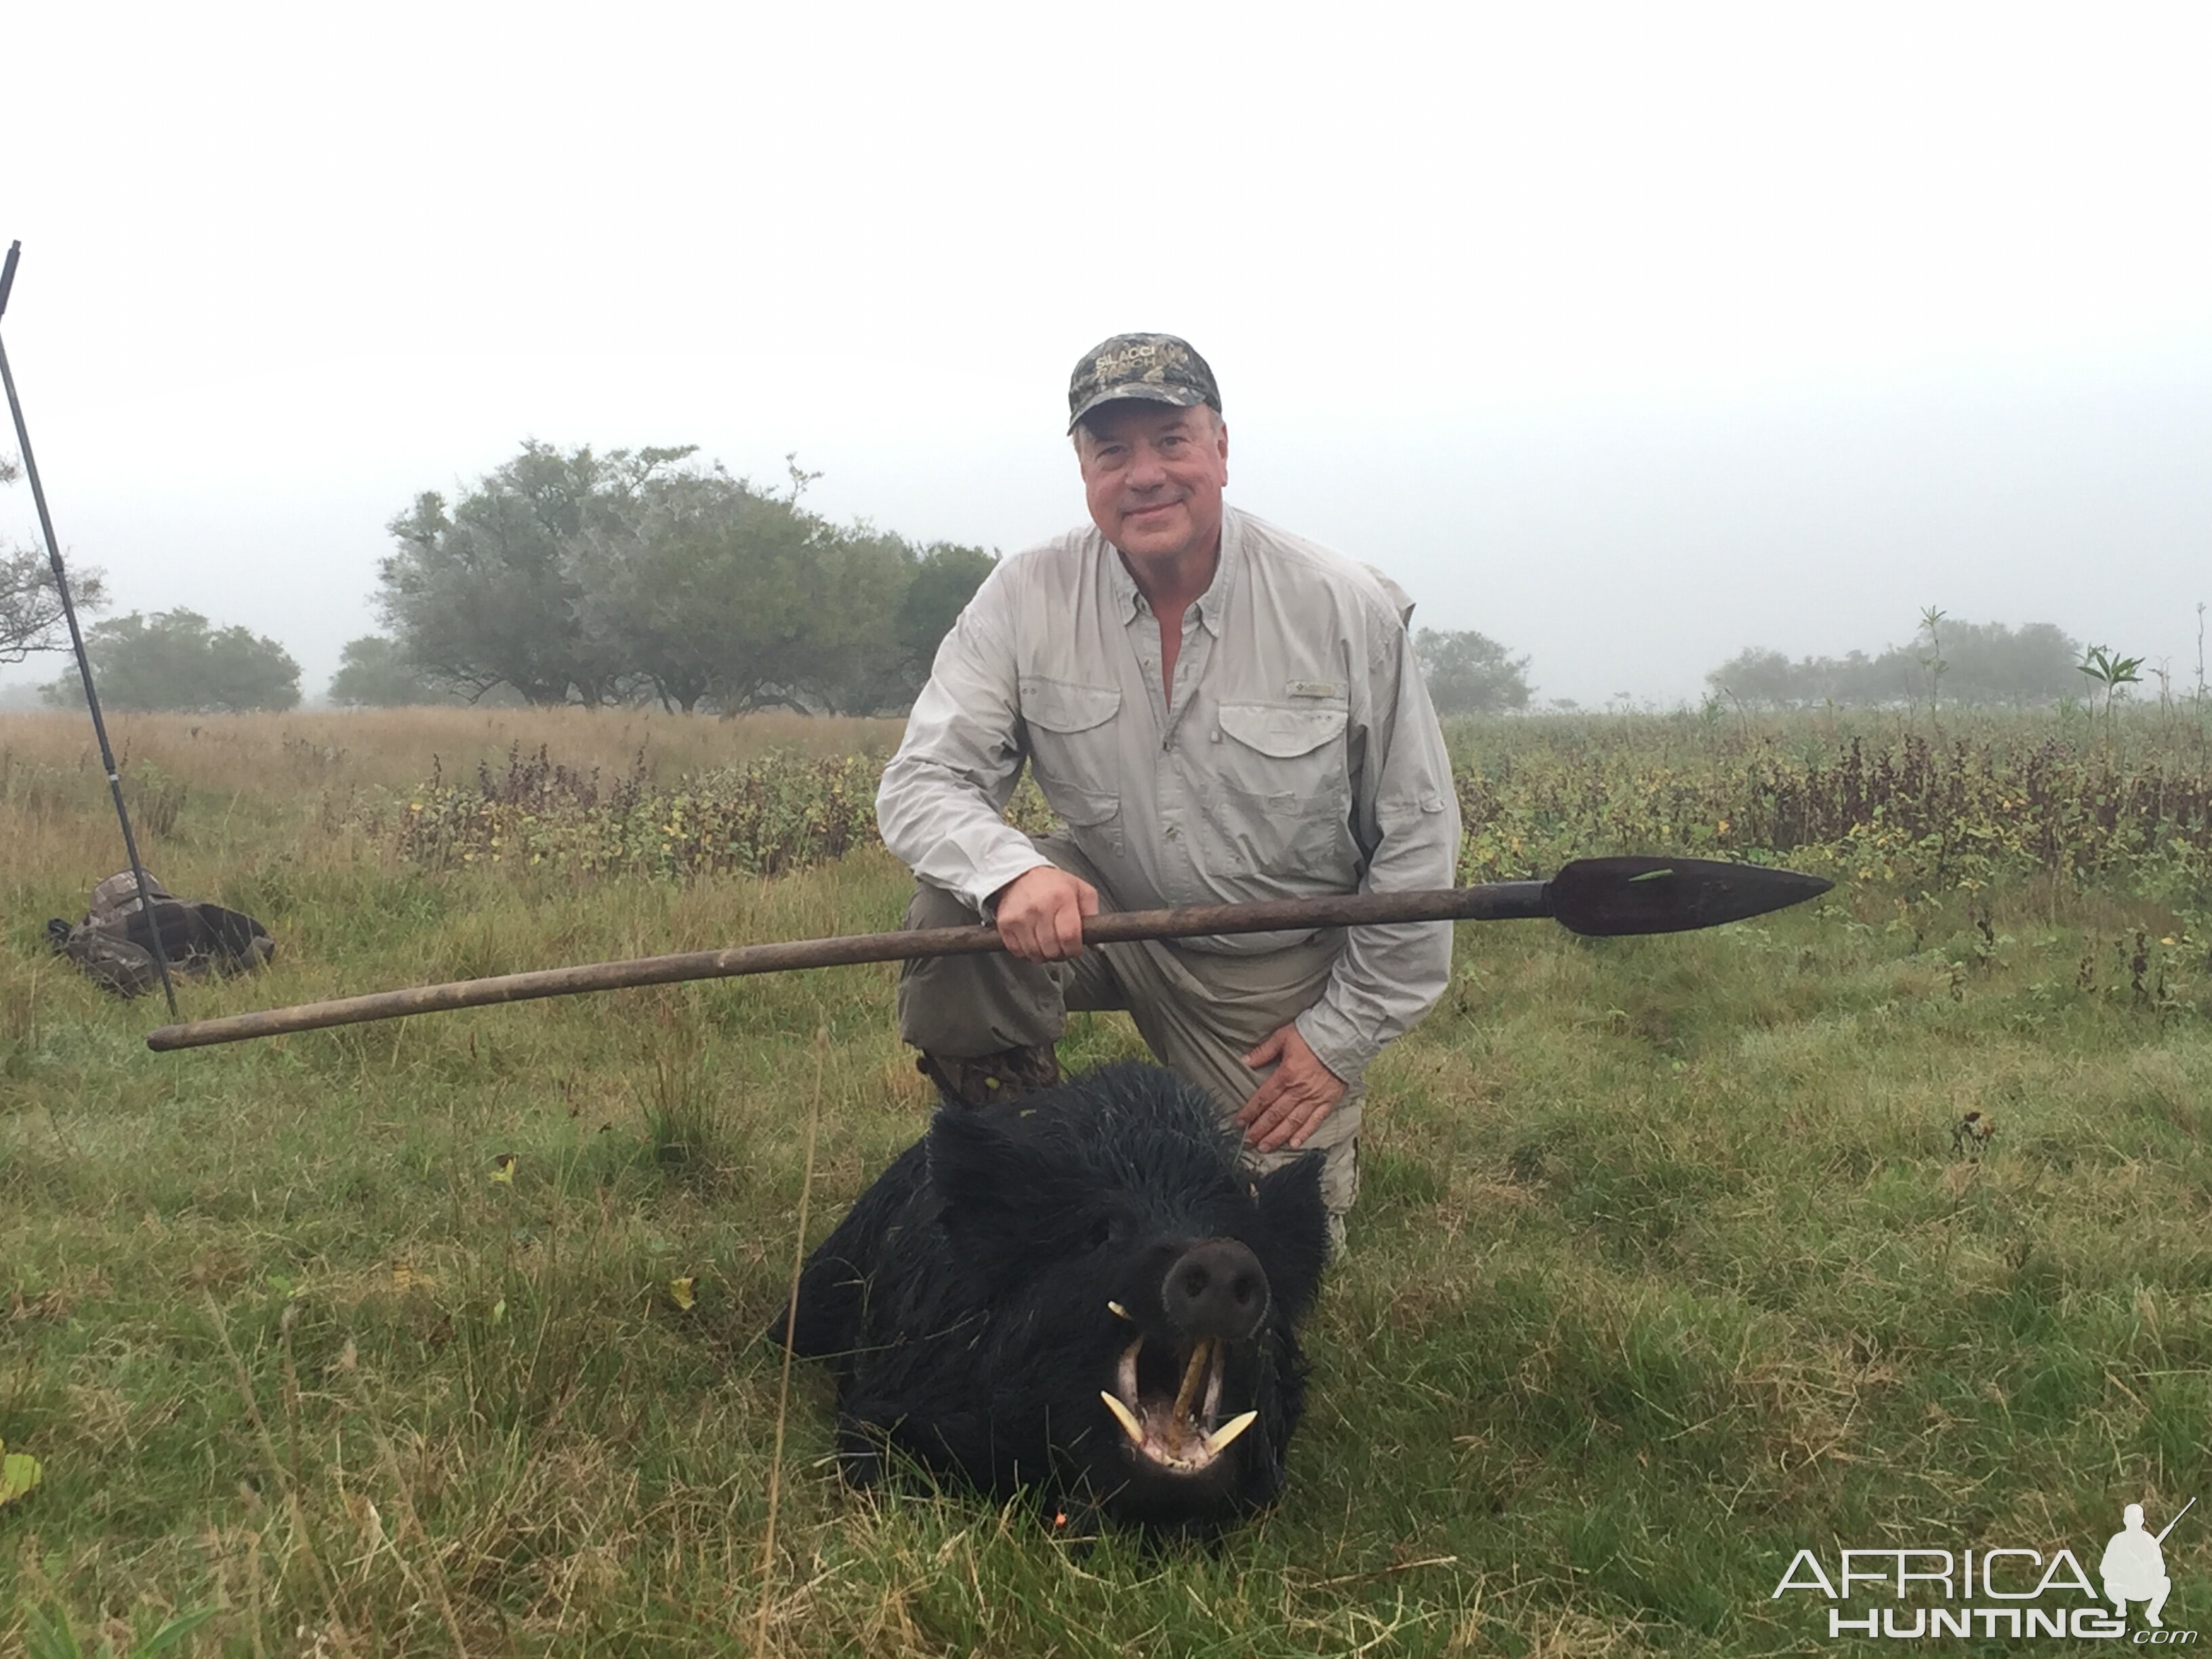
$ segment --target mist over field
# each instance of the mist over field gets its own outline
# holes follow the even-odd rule
[[[371,32],[242,7],[206,29],[156,15],[118,35],[53,10],[19,25],[16,120],[43,142],[4,203],[26,258],[4,328],[70,556],[108,571],[117,611],[185,606],[284,643],[318,694],[347,641],[367,633],[386,524],[425,489],[456,493],[534,437],[565,448],[692,443],[743,477],[780,481],[787,452],[819,473],[808,505],[914,538],[1015,551],[1082,518],[1060,401],[1070,363],[1093,340],[1131,326],[1185,333],[1219,371],[1232,431],[1231,500],[1395,574],[1436,628],[1479,630],[1528,656],[1538,701],[1695,702],[1709,670],[1746,646],[1832,656],[1905,642],[1923,606],[1982,623],[2039,623],[2193,675],[2196,606],[2212,585],[2212,109],[2200,95],[2212,21],[2188,6],[2085,15],[1994,7],[1863,9],[1837,21],[1746,7],[1582,15],[1382,14],[1328,32],[1236,8],[1186,21],[1176,50],[1205,93],[1155,136],[1097,118],[1098,49],[1087,24],[979,5],[929,22],[885,8],[829,19],[670,14],[615,38],[559,8],[520,21],[396,7]],[[32,538],[21,489],[0,494],[0,532]]]

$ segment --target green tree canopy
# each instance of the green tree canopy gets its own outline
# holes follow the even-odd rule
[[[602,655],[668,703],[689,710],[706,699],[727,710],[777,701],[806,667],[816,609],[831,601],[817,567],[829,528],[791,501],[766,495],[716,469],[674,471],[644,481],[616,511],[575,538],[571,547],[577,618]]]
[[[1478,632],[1421,629],[1415,635],[1414,649],[1430,697],[1440,715],[1501,713],[1525,709],[1532,692],[1526,675],[1528,657],[1511,658],[1506,647]]]
[[[393,639],[374,635],[357,637],[343,647],[339,669],[331,680],[326,695],[331,704],[357,707],[406,707],[447,704],[462,701],[452,690],[428,678]]]
[[[832,713],[865,714],[906,709],[927,681],[938,646],[996,562],[978,548],[941,543],[921,549],[900,537],[862,526],[830,534],[818,551],[825,592],[806,665],[795,684],[799,706],[818,706]]]
[[[587,629],[574,553],[580,540],[591,534],[619,534],[635,512],[635,490],[659,468],[690,453],[688,448],[614,451],[602,458],[587,447],[567,454],[534,440],[453,505],[428,491],[388,526],[399,546],[380,567],[379,608],[394,639],[433,681],[476,694],[503,684],[532,703],[598,705],[620,696],[625,675],[607,639]]]
[[[921,551],[915,565],[913,576],[900,603],[896,631],[904,672],[911,689],[905,695],[908,702],[927,680],[938,648],[962,611],[995,566],[996,561],[980,548],[937,542]]]
[[[994,562],[979,550],[942,544],[924,549],[866,525],[839,528],[798,504],[807,475],[793,465],[790,490],[771,495],[716,466],[685,465],[690,449],[561,453],[534,442],[451,506],[430,494],[391,526],[399,549],[381,567],[379,599],[399,656],[419,665],[428,683],[471,691],[503,685],[538,703],[655,696],[668,707],[735,711],[770,706],[871,714],[908,705],[924,680],[939,641]]]
[[[300,666],[278,642],[237,626],[217,629],[200,613],[180,608],[146,617],[138,612],[103,622],[88,631],[86,643],[101,703],[115,709],[227,712],[291,708],[300,702]],[[44,695],[56,707],[82,704],[80,678],[72,672],[47,687]]]

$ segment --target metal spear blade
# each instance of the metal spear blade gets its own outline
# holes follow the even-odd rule
[[[1774,911],[1816,896],[1832,887],[1828,880],[1793,872],[1735,863],[1646,856],[1588,859],[1565,865],[1548,884],[1553,917],[1577,934],[1604,937],[1678,932],[1713,927]]]

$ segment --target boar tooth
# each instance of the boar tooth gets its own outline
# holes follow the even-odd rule
[[[1132,1318],[1124,1306],[1115,1300],[1109,1300],[1106,1304],[1109,1311],[1115,1316],[1127,1322]]]
[[[1201,1413],[1202,1422],[1212,1423],[1217,1420],[1225,1370],[1225,1348],[1217,1347],[1206,1389]]]
[[[1133,1443],[1141,1449],[1145,1442],[1144,1432],[1133,1414],[1123,1402],[1110,1392],[1101,1390],[1100,1397]]]
[[[1138,1401],[1137,1360],[1144,1339],[1140,1334],[1123,1351],[1117,1370],[1117,1384],[1123,1400],[1131,1402]]]
[[[1231,1419],[1219,1429],[1206,1437],[1206,1445],[1210,1455],[1218,1456],[1256,1420],[1257,1411],[1248,1411]]]
[[[1202,1337],[1196,1340],[1173,1405],[1173,1418],[1181,1419],[1188,1415],[1212,1346],[1210,1339]]]

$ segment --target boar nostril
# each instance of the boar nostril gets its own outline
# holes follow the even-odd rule
[[[1217,1238],[1191,1248],[1172,1265],[1163,1284],[1163,1300],[1171,1323],[1190,1335],[1240,1340],[1251,1334],[1266,1311],[1268,1294],[1265,1275],[1249,1249],[1235,1240]]]

